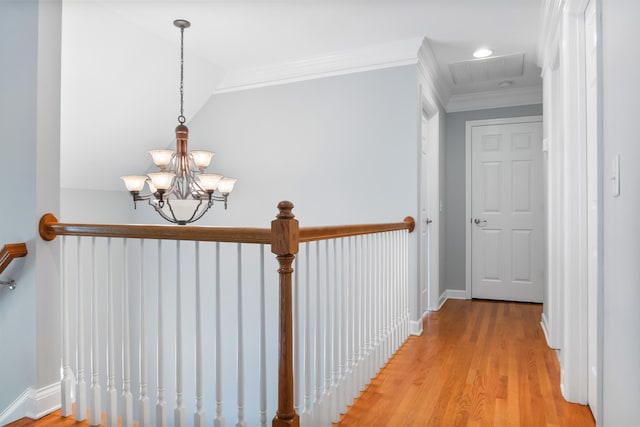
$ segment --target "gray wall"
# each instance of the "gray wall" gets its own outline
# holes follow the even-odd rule
[[[37,234],[38,219],[46,211],[58,212],[59,202],[59,129],[61,2],[55,1],[0,2],[0,56],[6,60],[0,70],[0,125],[3,130],[2,163],[0,170],[0,180],[9,190],[9,198],[2,206],[0,226],[0,244],[26,242],[29,253],[26,257],[15,262],[1,275],[0,280],[16,279],[18,286],[15,291],[0,288],[0,412],[16,402],[15,411],[1,412],[0,424],[27,415],[35,416],[42,408],[43,400],[36,401],[32,395],[23,393],[50,385],[59,379],[60,360],[49,355],[59,354],[58,271],[56,266],[58,261],[57,245],[44,243]],[[24,399],[14,402],[22,395]]]
[[[416,66],[404,66],[393,68],[338,76],[213,96],[190,122],[190,149],[208,149],[216,152],[210,171],[239,178],[226,212],[220,204],[199,223],[205,225],[268,226],[277,213],[277,202],[290,199],[295,205],[294,212],[302,226],[401,221],[407,215],[418,217],[417,200],[418,94]],[[416,235],[410,235],[411,255],[411,285],[417,293]],[[134,213],[134,222],[158,222],[158,218],[142,205]],[[417,319],[417,310],[411,317]]]
[[[640,2],[633,0],[601,1],[602,34],[598,38],[602,43],[601,92],[602,96],[603,186],[603,250],[604,254],[603,281],[599,300],[605,310],[601,316],[604,340],[603,354],[598,355],[603,364],[602,373],[603,400],[601,426],[637,426],[640,422],[640,311],[640,265],[638,261],[640,253],[640,222],[638,218],[640,211],[640,148],[636,126],[640,110],[637,99],[640,92],[640,83],[636,71],[640,60],[629,52],[629,40],[637,40],[640,35],[637,19],[640,14]],[[609,181],[613,159],[616,154],[620,154],[620,197],[612,198]]]
[[[466,174],[465,143],[466,121],[516,117],[542,115],[542,104],[523,106],[451,113],[446,115],[446,127],[445,136],[446,140],[445,161],[445,193],[446,197],[445,206],[445,250],[444,254],[445,262],[445,281],[441,281],[441,293],[447,289],[456,290],[465,290],[466,222],[466,187]]]

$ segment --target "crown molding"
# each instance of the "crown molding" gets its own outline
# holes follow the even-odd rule
[[[417,54],[422,38],[413,38],[388,43],[332,53],[327,55],[305,58],[262,66],[229,70],[213,94],[225,93],[326,77],[380,69],[418,63]]]
[[[446,106],[446,112],[455,112],[475,110],[508,107],[524,105],[539,104],[543,103],[543,94],[542,85],[528,87],[507,89],[485,92],[481,92],[451,96]]]
[[[421,43],[418,53],[418,69],[421,76],[442,106],[446,106],[448,103],[451,96],[451,89],[446,85],[446,80],[441,74],[435,55],[427,38],[424,38]]]
[[[558,38],[561,26],[561,20],[562,12],[565,2],[564,0],[545,0],[542,10],[540,20],[540,29],[538,34],[537,53],[537,65],[543,70],[547,67],[552,67],[552,62],[558,47]]]

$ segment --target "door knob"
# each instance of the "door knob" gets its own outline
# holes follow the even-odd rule
[[[477,225],[486,225],[487,221],[488,220],[482,220],[478,218],[476,218],[472,221]]]
[[[425,220],[426,225],[427,224],[431,224],[433,221],[432,219],[428,218]]]

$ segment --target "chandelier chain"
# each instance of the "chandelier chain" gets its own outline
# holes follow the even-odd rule
[[[184,29],[185,28],[181,27],[181,37],[180,56],[181,54],[180,63],[180,115],[178,118],[179,124],[184,124],[186,120],[184,114]]]

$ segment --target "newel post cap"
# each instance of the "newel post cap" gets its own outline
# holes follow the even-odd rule
[[[283,201],[278,204],[279,212],[276,218],[271,224],[271,252],[277,255],[287,255],[298,253],[299,233],[299,224],[292,211],[294,206],[292,202],[288,201]]]

